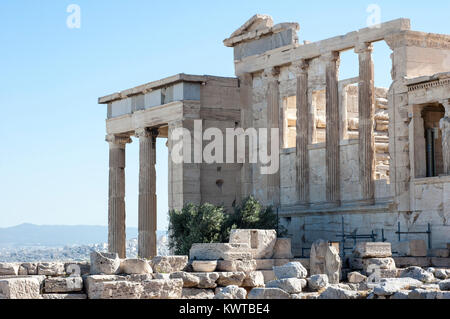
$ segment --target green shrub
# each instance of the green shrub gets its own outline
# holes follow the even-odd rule
[[[207,203],[199,206],[191,204],[185,205],[181,211],[174,210],[169,213],[170,225],[169,223],[170,248],[174,250],[176,254],[183,255],[188,255],[190,249],[193,243],[204,243],[223,242],[223,224],[225,217],[224,209],[220,206],[215,206]]]
[[[271,207],[263,207],[254,197],[250,196],[244,200],[240,206],[234,207],[234,213],[228,214],[225,212],[223,207],[205,203],[199,206],[192,204],[188,204],[183,207],[181,211],[173,210],[169,212],[169,231],[170,241],[169,246],[179,255],[188,255],[192,244],[197,243],[213,243],[228,242],[231,229],[276,229],[279,237],[284,236],[286,232],[285,228],[278,225],[278,219],[276,214]]]

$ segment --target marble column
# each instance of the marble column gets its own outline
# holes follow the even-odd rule
[[[442,134],[442,143],[443,165],[443,170],[445,175],[450,175],[450,99],[445,99],[442,103],[445,109],[445,115],[440,121],[440,127]]]
[[[359,56],[359,84],[358,88],[359,94],[358,98],[359,126],[359,174],[361,187],[362,199],[368,201],[374,201],[375,185],[374,179],[375,171],[375,162],[374,127],[374,108],[375,100],[374,77],[374,65],[372,59],[373,46],[367,43],[359,44],[354,50]]]
[[[326,186],[326,197],[328,202],[340,205],[340,155],[339,112],[338,76],[338,73],[340,58],[339,52],[332,52],[324,56],[326,60],[326,165],[327,171]]]
[[[240,98],[241,120],[241,127],[245,130],[249,128],[253,127],[253,123],[252,118],[253,118],[252,109],[253,91],[252,93],[253,82],[253,78],[251,73],[245,73],[239,77],[240,87]],[[249,147],[245,147],[245,155],[244,162],[241,169],[241,200],[245,199],[253,193],[252,188],[252,164],[250,164],[249,151]]]
[[[108,212],[108,251],[118,253],[120,258],[126,258],[126,234],[125,229],[126,227],[125,220],[125,148],[127,143],[131,143],[131,139],[127,136],[123,136],[107,135],[106,140],[109,144],[109,189]]]
[[[271,152],[271,146],[272,142],[271,135],[271,129],[280,127],[279,95],[279,85],[278,78],[280,71],[279,67],[274,67],[269,69],[265,71],[267,79],[267,91],[266,95],[267,107],[267,126],[268,152]],[[280,174],[278,169],[277,173],[267,175],[267,200],[275,206],[279,205],[280,201]]]
[[[308,149],[309,139],[308,128],[310,121],[310,116],[308,98],[308,70],[309,64],[307,60],[302,60],[298,68],[296,95],[296,107],[297,111],[296,118],[296,152],[297,184],[296,182],[299,202],[301,204],[305,204],[309,203],[309,154]]]
[[[156,172],[155,168],[156,160],[156,138],[158,135],[158,129],[151,129],[146,128],[136,130],[136,135],[139,139],[140,150],[139,151],[139,193],[138,216],[138,257],[149,259],[157,255],[156,231],[157,229],[157,214],[156,191]]]

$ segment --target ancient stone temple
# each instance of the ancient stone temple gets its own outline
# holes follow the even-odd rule
[[[292,239],[292,249],[295,256],[303,256],[316,240],[340,241],[344,234],[369,234],[377,241],[399,242],[403,232],[428,233],[429,248],[443,248],[449,241],[450,191],[450,36],[412,31],[408,19],[399,19],[316,42],[298,43],[297,33],[300,26],[296,23],[275,24],[270,16],[255,15],[226,39],[223,44],[234,49],[235,78],[181,74],[101,97],[98,103],[107,105],[106,138],[110,148],[109,203],[109,248],[125,258],[125,150],[132,137],[138,138],[140,147],[139,198],[139,256],[149,258],[156,255],[156,204],[155,139],[167,136],[169,155],[169,209],[179,209],[186,203],[204,203],[223,204],[229,208],[251,194],[265,204],[274,206]],[[274,174],[262,174],[260,161],[251,163],[249,153],[240,161],[206,162],[198,158],[207,137],[196,134],[196,124],[201,122],[201,131],[216,127],[225,137],[227,129],[243,129],[240,134],[247,134],[247,129],[278,128],[280,133],[279,154],[280,169]],[[373,43],[386,42],[392,52],[392,83],[388,89],[374,86]],[[193,137],[184,145],[192,149],[191,156],[179,163],[173,161],[171,155],[175,148],[173,135],[181,127]],[[359,77],[342,80],[339,76],[340,58],[342,53],[351,50],[358,58]],[[425,234],[415,234],[419,239],[426,239]]]

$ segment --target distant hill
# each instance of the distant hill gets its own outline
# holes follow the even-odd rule
[[[107,242],[108,230],[106,226],[97,226],[79,225],[75,226],[63,225],[45,225],[21,224],[21,225],[5,228],[0,228],[0,248],[5,247],[36,246],[48,246],[53,247],[71,245],[84,245],[102,243]],[[138,229],[130,227],[126,229],[127,239],[138,238]],[[158,231],[158,237],[167,233],[163,231]]]

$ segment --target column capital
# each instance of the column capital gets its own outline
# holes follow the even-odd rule
[[[131,140],[130,136],[124,135],[119,135],[109,134],[105,136],[105,141],[111,144],[121,146],[125,145],[129,143],[132,143],[132,138]]]
[[[354,49],[355,53],[360,54],[368,53],[372,53],[373,51],[373,44],[369,42],[363,42],[357,44]]]
[[[301,59],[301,60],[294,62],[293,65],[295,68],[297,74],[303,74],[308,73],[309,66],[309,62],[311,62],[307,59]]]
[[[272,67],[265,69],[264,68],[263,77],[265,78],[272,79],[276,79],[277,81],[279,74],[280,76],[280,67],[278,66],[274,66],[276,67]]]
[[[340,60],[340,52],[338,51],[331,51],[329,52],[323,52],[321,56],[326,60],[330,62],[336,62]]]
[[[144,137],[154,137],[156,138],[159,134],[159,132],[157,128],[139,128],[135,130],[135,135],[137,138]]]

